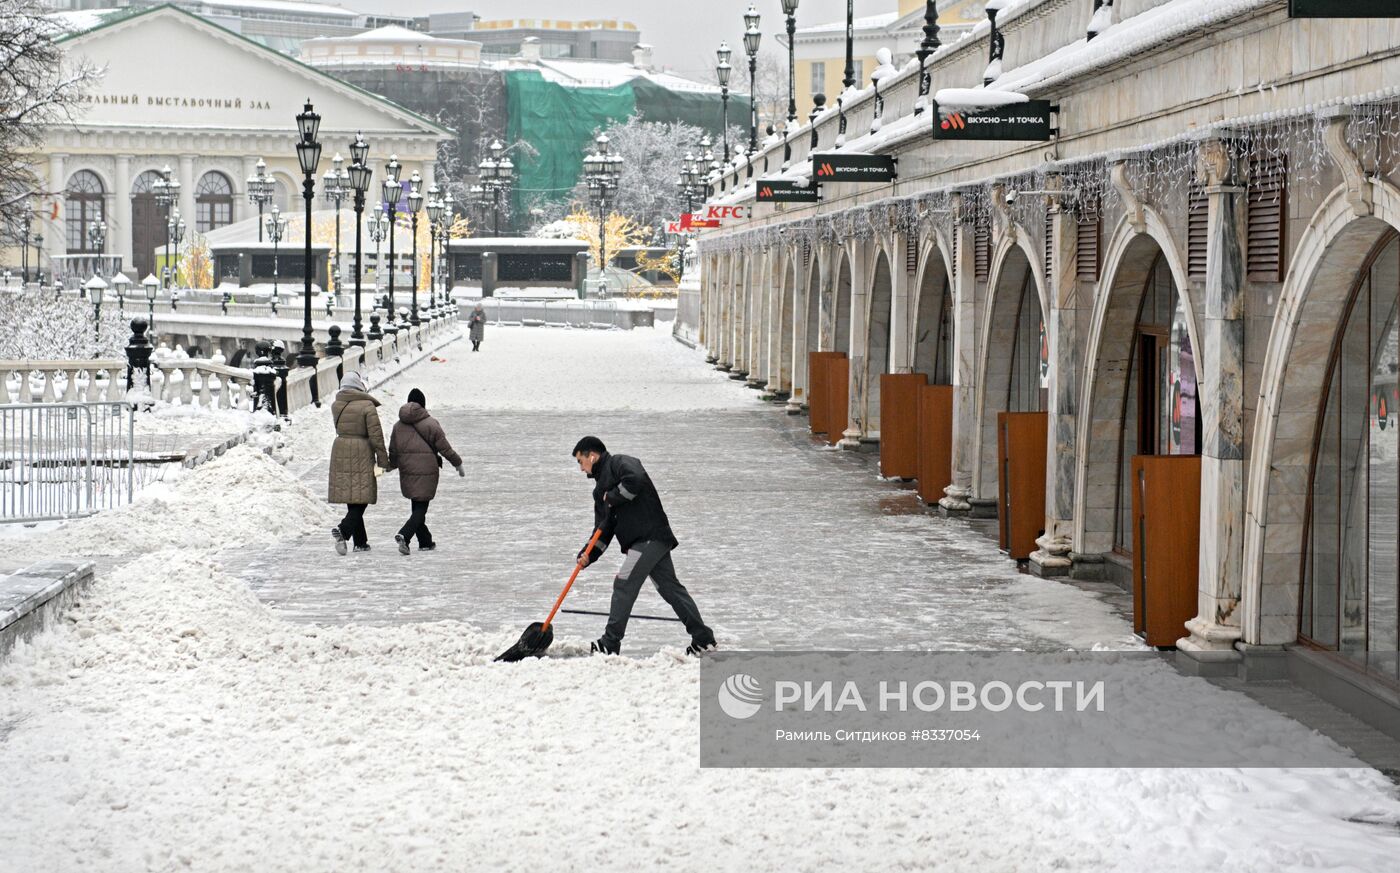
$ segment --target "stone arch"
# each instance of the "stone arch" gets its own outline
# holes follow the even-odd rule
[[[1346,187],[1338,187],[1323,201],[1302,234],[1285,277],[1265,353],[1246,480],[1244,547],[1240,616],[1244,642],[1255,644],[1291,643],[1297,637],[1305,513],[1313,450],[1329,359],[1357,273],[1379,241],[1391,230],[1400,231],[1400,190],[1380,179],[1372,182],[1374,208],[1370,216],[1358,216],[1348,202]],[[1230,616],[1201,616],[1212,624],[1231,624]]]
[[[1078,408],[1083,411],[1077,420],[1074,513],[1074,540],[1076,552],[1100,555],[1112,550],[1119,460],[1115,443],[1113,451],[1092,446],[1094,435],[1118,434],[1129,375],[1130,348],[1145,282],[1159,254],[1163,257],[1185,309],[1187,328],[1199,362],[1201,350],[1196,294],[1190,282],[1179,248],[1159,213],[1150,207],[1144,209],[1146,224],[1143,232],[1135,231],[1126,217],[1119,221],[1110,238],[1097,288],[1085,350],[1086,364],[1083,393]]]
[[[770,377],[770,387],[779,394],[788,395],[792,393],[796,368],[794,359],[795,335],[796,292],[800,276],[798,267],[799,249],[788,246],[784,252],[779,288],[780,296],[777,308],[777,323],[775,372]]]
[[[973,494],[977,497],[990,497],[996,492],[996,430],[998,412],[1018,410],[1021,405],[1011,401],[1010,382],[1016,374],[1014,350],[1027,341],[1025,325],[1035,313],[1025,307],[1037,306],[1042,329],[1047,309],[1045,282],[1041,270],[1036,267],[1042,257],[1025,231],[1014,224],[1012,231],[1002,236],[993,256],[988,282],[989,296],[986,315],[982,323],[978,360],[976,430],[978,434],[973,465]]]
[[[855,404],[860,416],[859,427],[863,435],[876,436],[880,427],[880,374],[890,372],[890,357],[892,342],[893,275],[887,249],[883,245],[876,247],[870,278],[870,291],[865,313],[866,347],[862,373],[855,386],[861,395]]]
[[[912,316],[908,321],[910,358],[913,372],[924,373],[932,384],[951,384],[953,333],[954,325],[952,269],[948,251],[940,243],[936,235],[931,233],[921,241],[922,254],[916,274],[911,308]]]

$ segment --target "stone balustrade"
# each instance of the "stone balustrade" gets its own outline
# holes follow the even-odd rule
[[[0,403],[18,403],[95,402],[120,399],[125,393],[126,359],[97,359],[80,361],[20,360],[0,361]]]

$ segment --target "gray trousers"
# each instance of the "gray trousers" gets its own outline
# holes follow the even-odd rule
[[[670,555],[671,548],[664,542],[649,541],[633,545],[615,578],[609,615],[603,639],[615,647],[620,647],[634,604],[645,580],[650,576],[659,594],[673,609],[694,642],[707,646],[714,641],[713,633],[704,623],[695,602],[678,579]]]

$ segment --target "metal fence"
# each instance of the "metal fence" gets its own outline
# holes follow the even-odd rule
[[[140,481],[147,477],[138,474],[139,458],[136,448],[134,407],[124,402],[103,402],[0,405],[0,523],[45,521],[83,516],[129,503]],[[160,462],[153,454],[148,460]]]

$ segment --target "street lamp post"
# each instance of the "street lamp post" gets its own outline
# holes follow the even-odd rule
[[[845,64],[843,80],[844,89],[851,89],[855,83],[853,44],[854,28],[854,0],[847,0],[845,42]]]
[[[178,221],[178,210],[174,210],[174,206],[179,202],[179,195],[181,184],[178,179],[173,177],[173,171],[170,166],[166,164],[160,172],[160,177],[152,184],[153,194],[156,204],[164,208],[167,227],[169,227],[173,215]],[[162,273],[162,277],[168,282],[171,275],[169,271],[170,259],[169,231],[167,237],[165,257]]]
[[[131,282],[124,273],[118,272],[113,279],[111,284],[113,285],[116,291],[119,308],[119,315],[124,317],[124,297]]]
[[[353,193],[353,207],[355,214],[354,316],[350,344],[364,348],[366,341],[362,328],[361,293],[362,271],[362,227],[366,196],[370,183],[372,172],[366,163],[368,155],[369,147],[358,132],[356,138],[350,147],[352,160],[348,175]]]
[[[266,174],[266,162],[260,158],[255,166],[255,172],[246,180],[249,200],[258,207],[258,223],[259,243],[263,242],[263,207],[272,201],[274,192],[274,183]]]
[[[28,281],[28,251],[31,239],[32,221],[32,205],[25,201],[25,211],[22,222],[22,285],[26,285]]]
[[[104,292],[108,285],[100,276],[94,274],[83,287],[88,291],[88,296],[94,307],[94,319],[95,341],[100,342],[101,312],[101,305],[103,301]]]
[[[795,40],[796,24],[795,17],[799,4],[799,0],[782,0],[782,8],[786,18],[786,27],[789,67],[787,124],[784,139],[784,166],[791,162],[791,134],[797,119],[797,110],[795,98]],[[929,0],[931,5],[936,0]]]
[[[417,256],[417,231],[420,212],[424,199],[421,187],[421,175],[416,171],[410,176],[410,189],[407,199],[411,220],[411,297],[410,324],[416,327],[422,323],[419,312],[418,295],[419,274]]]
[[[728,134],[728,112],[729,82],[732,69],[730,62],[732,51],[726,42],[722,42],[716,53],[717,59],[716,75],[721,88],[722,114],[723,160],[727,164],[730,158],[730,152]]]
[[[757,149],[758,111],[756,101],[756,69],[757,55],[761,40],[760,16],[755,6],[751,3],[744,15],[745,29],[743,40],[749,67],[750,101],[750,132],[748,150],[749,158],[747,172],[748,177],[752,177],[753,169],[752,161]]]
[[[595,151],[584,159],[584,173],[591,200],[597,205],[599,216],[599,233],[600,251],[599,258],[600,288],[604,279],[607,262],[606,241],[606,221],[608,210],[614,201],[620,177],[622,157],[609,152],[609,138],[601,132],[595,140]]]
[[[317,360],[312,324],[311,305],[313,263],[312,258],[312,217],[315,192],[315,176],[321,153],[321,145],[316,139],[321,119],[320,115],[315,112],[311,103],[307,101],[302,112],[296,116],[300,139],[296,146],[299,163],[304,176],[305,226],[304,231],[304,317],[301,349],[297,357],[297,365],[303,367],[314,367]],[[312,396],[316,399],[316,382],[312,380]]]
[[[493,236],[500,237],[500,205],[503,193],[509,190],[513,183],[514,164],[505,154],[505,148],[499,140],[493,140],[489,147],[490,156],[480,161],[478,166],[481,192],[484,201],[486,192],[490,192],[493,211]]]
[[[429,229],[430,249],[428,267],[429,289],[429,303],[428,308],[430,320],[437,317],[437,300],[436,271],[437,243],[442,213],[442,202],[438,199],[439,191],[437,184],[433,184],[428,187],[426,206],[429,223]]]
[[[148,304],[148,324],[149,324],[153,341],[155,336],[154,303],[161,284],[160,280],[156,278],[154,274],[150,274],[141,281]]]
[[[169,259],[170,248],[174,249],[174,259],[171,274],[172,287],[178,284],[178,269],[180,258],[180,251],[179,247],[185,236],[186,226],[178,209],[172,210],[167,226],[168,247],[167,252],[167,259]]]
[[[107,224],[100,220],[88,226],[89,243],[92,249],[96,254],[94,272],[95,276],[101,274],[101,260],[104,249],[107,232]]]
[[[274,267],[273,271],[274,287],[271,299],[271,312],[274,317],[277,313],[279,293],[280,255],[280,244],[287,222],[281,217],[280,208],[275,204],[266,219],[266,228],[268,239],[274,246]]]
[[[376,244],[375,261],[376,268],[375,275],[375,303],[378,304],[381,273],[382,273],[381,244],[384,238],[384,214],[382,200],[376,203],[375,209],[367,223],[367,227],[371,240]]]
[[[935,0],[927,0],[923,30],[924,37],[916,53],[920,64],[919,98],[916,104],[915,113],[920,114],[924,109],[926,99],[931,90],[931,73],[927,70],[925,65],[928,57],[934,53],[940,46],[937,4]]]
[[[388,224],[386,231],[389,245],[389,262],[387,303],[386,307],[388,319],[384,331],[389,334],[396,334],[398,329],[395,323],[395,310],[394,291],[396,266],[395,261],[395,237],[397,210],[401,192],[400,174],[402,168],[395,155],[391,155],[390,160],[385,169],[386,177],[382,184],[382,194],[384,203],[387,208]]]
[[[322,179],[322,192],[326,202],[334,207],[335,219],[335,257],[332,281],[334,292],[337,296],[342,290],[342,280],[341,211],[342,203],[350,194],[348,174],[343,165],[345,160],[337,152],[332,159],[332,168],[327,170]]]
[[[455,203],[452,193],[448,189],[442,198],[443,217],[440,229],[439,245],[441,298],[444,316],[450,315],[453,306],[450,293],[452,286],[451,264],[449,249],[452,228],[455,220]]]

